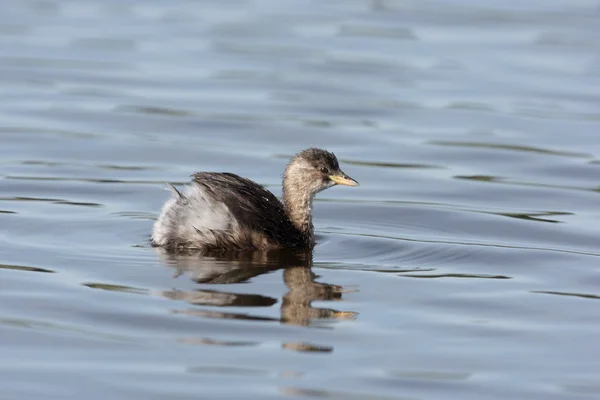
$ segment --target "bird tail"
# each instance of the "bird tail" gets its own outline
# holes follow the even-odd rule
[[[173,193],[173,195],[179,198],[183,199],[185,198],[181,192],[173,185],[167,182],[166,184],[171,192]]]

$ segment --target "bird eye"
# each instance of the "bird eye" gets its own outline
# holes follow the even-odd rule
[[[329,173],[329,169],[325,167],[321,167],[320,171],[324,174],[328,174]]]

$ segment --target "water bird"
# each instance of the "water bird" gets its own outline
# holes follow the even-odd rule
[[[192,175],[192,181],[181,191],[169,184],[173,195],[164,205],[154,225],[150,241],[152,245],[170,250],[195,249],[208,250],[268,250],[280,248],[312,248],[315,244],[312,216],[313,199],[316,194],[335,185],[359,186],[358,182],[347,175],[340,169],[338,161],[334,154],[322,149],[310,148],[297,153],[289,162],[283,174],[283,202],[262,186],[251,180],[232,173],[199,172]]]

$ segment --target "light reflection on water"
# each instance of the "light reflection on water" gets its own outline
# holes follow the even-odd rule
[[[599,314],[599,217],[600,32],[598,1],[412,2],[385,0],[342,2],[271,1],[142,2],[26,0],[4,4],[0,19],[0,172],[0,385],[6,398],[268,398],[289,397],[367,399],[595,398],[600,391]],[[280,195],[280,175],[290,155],[310,145],[334,150],[345,170],[362,184],[357,190],[334,188],[319,194],[314,206],[318,245],[313,254],[168,255],[147,246],[151,225],[168,194],[163,183],[185,184],[194,171],[229,171],[248,176]]]

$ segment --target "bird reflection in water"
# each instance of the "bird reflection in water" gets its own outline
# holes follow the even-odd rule
[[[286,324],[302,326],[319,326],[325,321],[355,319],[358,313],[350,311],[341,311],[329,308],[312,308],[312,301],[326,301],[341,300],[343,293],[350,291],[338,285],[316,282],[317,276],[312,270],[312,251],[287,249],[267,252],[222,252],[216,253],[192,251],[172,253],[157,248],[163,263],[176,270],[176,276],[185,275],[199,284],[228,284],[243,283],[254,277],[283,269],[283,280],[288,290],[282,299],[280,319],[243,313],[224,312],[198,308],[176,311],[188,315],[214,318],[277,321]],[[193,305],[223,307],[269,307],[277,303],[277,298],[260,294],[233,293],[214,290],[199,289],[192,291],[163,291],[161,295],[176,300],[183,300]],[[288,344],[283,347],[304,351],[323,351],[309,348],[305,348],[307,344]]]

